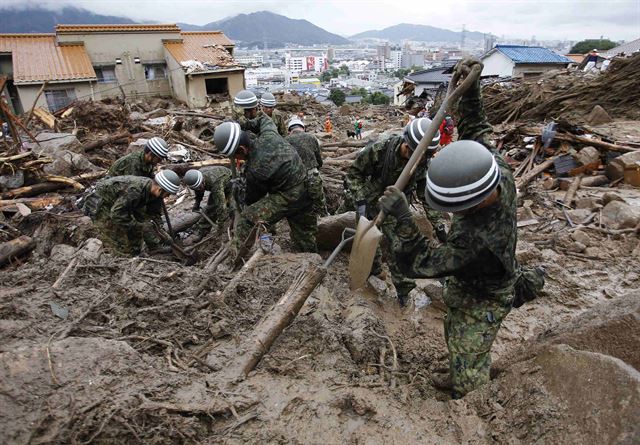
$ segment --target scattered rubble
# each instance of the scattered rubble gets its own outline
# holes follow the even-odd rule
[[[638,57],[611,65],[611,72],[597,78],[571,78],[565,73],[541,81],[537,91],[525,84],[484,88],[495,125],[494,142],[513,168],[518,187],[518,260],[524,265],[544,265],[548,274],[544,295],[509,314],[494,346],[494,380],[461,400],[453,401],[435,382],[448,371],[448,357],[442,326],[446,310],[439,280],[420,280],[407,309],[398,308],[390,280],[372,279],[372,289],[354,293],[348,290],[347,256],[342,253],[283,334],[244,379],[229,381],[255,330],[307,268],[316,267],[321,258],[311,254],[292,254],[286,222],[275,227],[276,250],[258,255],[238,276],[229,265],[226,227],[191,248],[200,261],[189,266],[168,255],[121,258],[103,250],[90,221],[75,205],[84,188],[94,183],[119,156],[142,147],[148,138],[160,134],[170,143],[173,160],[166,167],[183,174],[188,168],[229,163],[212,151],[211,130],[231,113],[226,101],[194,111],[172,100],[158,98],[81,102],[54,115],[54,130],[35,115],[30,124],[33,139],[15,123],[21,141],[6,140],[0,159],[0,265],[3,274],[0,307],[0,441],[10,443],[248,443],[380,442],[389,443],[632,443],[640,434],[636,420],[640,414],[638,359],[640,223],[640,190],[635,180],[640,150],[640,123],[619,118],[640,118],[632,105]],[[346,170],[362,148],[401,129],[406,112],[389,106],[348,105],[338,108],[321,105],[304,96],[279,95],[279,108],[290,114],[304,112],[307,129],[322,139],[324,164],[321,170],[331,215],[320,220],[318,241],[324,258],[340,239],[342,228],[354,226],[355,214],[344,207],[343,181]],[[191,211],[193,194],[186,190],[166,201],[174,231],[185,232],[200,216]],[[606,123],[602,115],[587,127],[582,120],[599,103],[614,121]],[[356,114],[364,121],[364,140],[347,138]],[[549,118],[557,118],[554,138],[546,146],[541,137]],[[321,134],[327,113],[334,123],[333,134]],[[421,215],[420,228],[430,237],[432,228]],[[604,82],[614,83],[614,92],[604,92]]]

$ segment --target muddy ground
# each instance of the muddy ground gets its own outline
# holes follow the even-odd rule
[[[348,291],[347,256],[342,253],[294,320],[247,379],[229,380],[233,365],[253,329],[299,274],[329,255],[293,254],[286,223],[278,224],[276,241],[280,248],[259,261],[255,269],[233,289],[226,288],[233,276],[228,259],[212,274],[205,271],[206,264],[226,240],[224,233],[203,246],[198,264],[188,267],[170,256],[123,258],[104,252],[88,219],[74,207],[76,196],[70,194],[62,206],[13,218],[10,223],[38,241],[34,253],[0,269],[0,443],[107,444],[211,444],[215,443],[396,444],[634,444],[640,442],[640,240],[636,232],[595,227],[604,194],[612,191],[633,207],[640,208],[640,189],[624,185],[611,188],[583,188],[577,192],[577,209],[566,212],[555,202],[565,191],[544,191],[539,180],[519,200],[519,220],[538,222],[519,228],[518,259],[524,265],[544,265],[548,273],[545,294],[508,314],[493,348],[493,381],[456,402],[432,383],[448,373],[448,360],[442,325],[445,312],[439,280],[420,280],[424,295],[400,309],[390,284],[356,293]],[[191,196],[168,205],[175,220],[190,212]],[[94,162],[107,165],[120,154],[103,150]],[[195,290],[205,278],[210,279],[205,292],[197,297]],[[616,135],[631,126],[621,123],[622,127],[608,126]],[[331,195],[331,211],[342,198]]]

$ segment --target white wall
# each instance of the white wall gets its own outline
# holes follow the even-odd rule
[[[496,51],[491,54],[482,58],[484,66],[481,76],[512,76],[514,66],[515,66],[514,62],[499,51]]]

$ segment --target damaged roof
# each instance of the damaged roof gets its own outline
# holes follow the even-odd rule
[[[406,76],[405,76],[404,80],[409,82],[418,84],[423,83],[448,83],[453,75],[444,73],[449,68],[445,66],[440,66],[440,67],[428,69],[417,71]]]
[[[58,24],[56,27],[56,33],[60,34],[93,33],[112,33],[143,32],[147,33],[160,32],[180,32],[180,28],[175,24],[90,24],[72,25]]]
[[[535,46],[507,45],[496,45],[493,49],[486,53],[482,58],[484,58],[498,51],[516,63],[520,63],[533,64],[537,63],[546,64],[565,64],[572,63],[572,60],[564,56],[559,55],[548,49],[543,47]]]
[[[179,63],[184,67],[192,72],[214,71],[215,70],[233,67],[241,68],[226,48],[233,47],[233,42],[229,39],[220,31],[213,32],[185,32],[181,33],[181,40],[171,41],[165,41],[164,46],[170,55]]]
[[[25,83],[40,83],[44,81],[63,81],[96,80],[96,75],[91,62],[83,44],[67,44],[61,45],[57,44],[55,34],[0,34],[0,53],[10,53],[12,58],[13,79],[16,84]]]

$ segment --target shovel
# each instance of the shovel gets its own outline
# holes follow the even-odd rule
[[[352,291],[362,288],[366,283],[371,271],[376,251],[378,247],[382,233],[378,227],[383,222],[386,215],[381,210],[372,222],[362,216],[359,219],[354,237],[349,261],[350,287]],[[477,79],[481,72],[481,65],[476,65],[471,70],[460,85],[456,88],[457,84],[461,77],[459,72],[454,72],[445,97],[437,113],[433,119],[427,131],[410,158],[394,186],[400,190],[405,188],[422,158],[430,142],[436,133],[445,115],[445,110],[458,100],[461,96]]]

